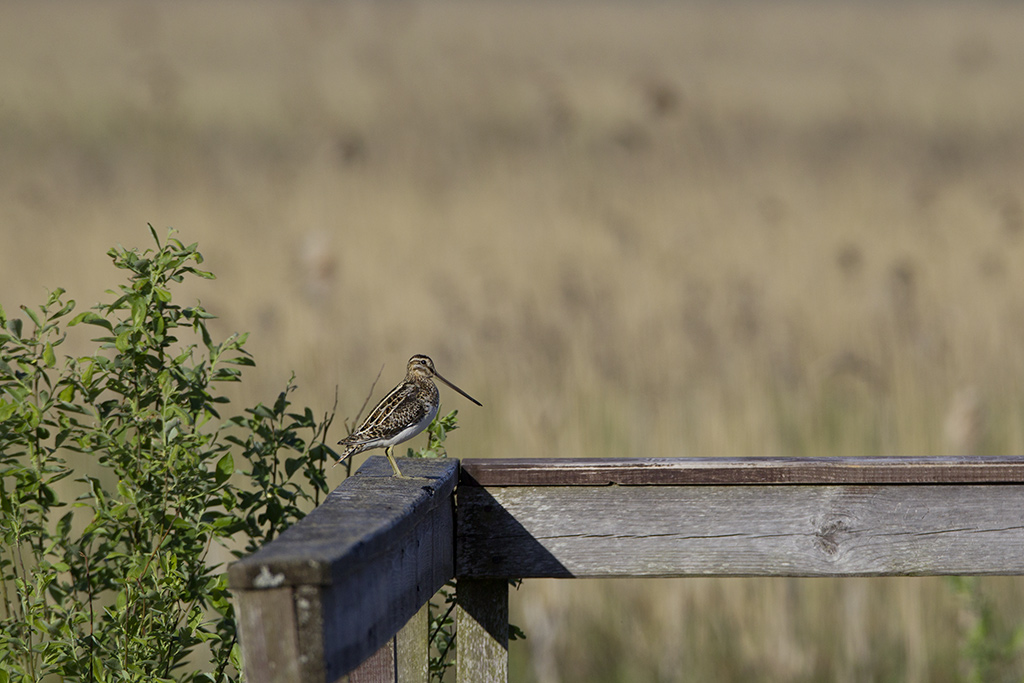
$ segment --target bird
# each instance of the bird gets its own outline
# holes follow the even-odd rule
[[[347,447],[340,459],[339,463],[354,455],[374,448],[383,447],[396,477],[404,478],[392,454],[393,447],[414,437],[424,430],[436,416],[439,406],[439,391],[432,378],[438,379],[478,406],[482,404],[438,373],[431,358],[418,353],[409,359],[405,379],[383,397],[358,428],[338,443]]]

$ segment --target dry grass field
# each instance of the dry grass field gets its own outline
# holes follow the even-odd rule
[[[338,386],[340,415],[354,414],[383,362],[382,388],[399,379],[410,354],[430,353],[443,373],[485,403],[482,410],[445,393],[446,408],[459,408],[463,428],[449,441],[452,456],[854,455],[1024,452],[1024,8],[1012,3],[667,2],[153,2],[90,2],[0,3],[0,300],[9,312],[63,285],[84,307],[117,282],[103,252],[114,243],[147,246],[147,221],[199,244],[218,280],[186,291],[220,316],[220,331],[248,330],[258,365],[243,383],[241,400],[269,400],[295,370],[301,403],[327,411]],[[978,618],[942,579],[527,582],[513,597],[514,619],[529,635],[511,649],[515,681],[956,681],[970,678],[961,650]],[[1024,621],[1024,583],[989,579],[995,641]],[[1021,680],[1024,664],[1016,651],[992,661],[991,680]]]

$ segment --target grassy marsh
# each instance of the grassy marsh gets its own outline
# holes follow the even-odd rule
[[[303,402],[327,410],[339,385],[341,415],[355,412],[382,362],[382,386],[398,379],[409,355],[428,352],[444,374],[484,402],[485,410],[444,397],[464,418],[450,445],[454,456],[834,455],[1024,453],[1024,7],[1007,3],[589,3],[90,2],[0,4],[0,293],[9,311],[63,285],[83,304],[99,299],[112,273],[102,253],[113,243],[146,245],[145,222],[177,227],[186,242],[197,240],[219,280],[197,292],[225,332],[250,329],[258,366],[241,388],[247,400],[264,400],[296,370]],[[512,650],[517,680],[849,680],[953,681],[966,674],[957,653],[972,616],[940,578],[859,581],[534,582],[513,596],[513,609],[530,638]],[[1024,590],[1017,579],[987,580],[1004,632],[1024,619]],[[998,675],[1020,680],[1020,656],[1001,661]]]

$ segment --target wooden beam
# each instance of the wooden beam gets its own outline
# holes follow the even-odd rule
[[[1024,486],[1020,485],[888,485],[602,486],[481,487],[464,485],[459,488],[456,574],[459,579],[500,577],[837,576],[981,574],[1024,574]]]
[[[457,588],[456,626],[457,640],[456,683],[507,683],[508,677],[508,579],[482,580],[466,579],[458,581]]]
[[[254,682],[336,681],[374,655],[359,673],[372,673],[372,680],[425,680],[424,604],[453,575],[459,576],[458,680],[503,681],[507,679],[507,577],[708,576],[851,576],[964,574],[1024,574],[1024,458],[948,458],[525,460],[469,460],[460,474],[457,537],[453,495],[460,464],[453,460],[410,460],[402,467],[411,478],[394,478],[384,458],[372,458],[304,520],[257,553],[230,566],[229,579],[237,600],[246,674]]]
[[[934,483],[1024,483],[1024,457],[961,457],[755,458],[532,459],[462,459],[461,483],[480,486],[666,485],[849,484],[885,483],[913,484]]]
[[[385,457],[373,457],[353,476],[344,482],[313,512],[260,551],[229,566],[229,579],[232,589],[245,597],[237,603],[244,624],[242,645],[249,681],[292,679],[266,678],[249,663],[260,651],[257,643],[273,641],[282,621],[294,620],[302,681],[335,681],[381,649],[453,574],[454,505],[453,496],[459,461],[407,459],[401,465],[408,478],[394,478]],[[292,610],[283,610],[278,597],[272,610],[260,603],[285,587],[292,593]]]

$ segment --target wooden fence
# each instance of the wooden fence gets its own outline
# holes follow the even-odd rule
[[[448,579],[458,578],[456,679],[461,683],[507,681],[508,578],[555,577],[1024,575],[1024,457],[979,458],[817,458],[406,460],[401,468],[411,479],[394,478],[385,458],[374,457],[326,498],[320,507],[265,548],[229,567],[239,613],[244,662],[248,681],[258,682],[427,681],[427,602]]]

